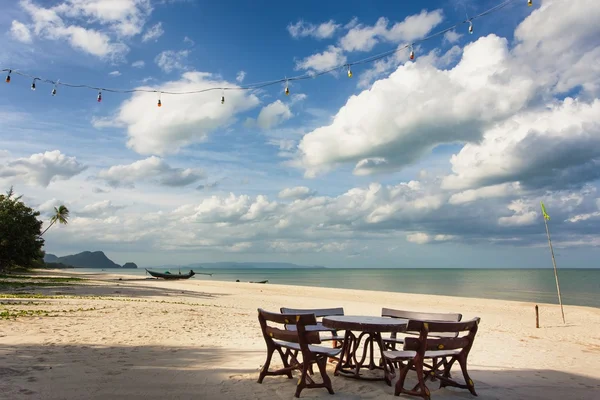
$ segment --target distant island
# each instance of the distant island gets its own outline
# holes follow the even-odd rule
[[[120,269],[129,269],[138,268],[136,264],[132,262],[127,262],[122,266],[109,259],[102,251],[86,251],[76,254],[59,257],[53,254],[45,254],[44,261],[50,268],[88,268],[111,269],[119,268]]]

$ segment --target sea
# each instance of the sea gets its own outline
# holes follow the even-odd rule
[[[268,280],[268,284],[277,284],[397,292],[508,300],[541,303],[558,304],[556,284],[553,269],[463,269],[405,268],[399,269],[351,268],[307,268],[287,269],[265,268],[223,269],[196,268],[195,273],[212,273],[212,276],[196,275],[191,279],[235,282],[237,280],[243,282]],[[559,269],[558,274],[563,304],[596,307],[600,308],[600,269]],[[125,274],[146,275],[145,268],[117,270]],[[77,268],[77,271],[95,273],[116,273],[114,269],[101,270]],[[169,269],[155,267],[154,271],[164,272]],[[170,273],[179,273],[179,269],[170,269]],[[182,268],[181,273],[189,272],[188,268]]]

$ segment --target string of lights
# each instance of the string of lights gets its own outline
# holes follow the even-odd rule
[[[352,62],[343,64],[318,72],[310,72],[300,75],[244,85],[227,87],[211,87],[198,90],[186,91],[166,91],[150,88],[119,89],[99,87],[83,84],[74,84],[42,78],[19,70],[7,68],[0,71],[8,73],[4,82],[11,83],[11,75],[17,75],[32,79],[31,90],[37,90],[36,81],[52,85],[51,96],[57,96],[59,86],[71,88],[81,88],[97,91],[97,101],[101,103],[103,92],[125,94],[141,92],[158,94],[157,106],[162,107],[161,95],[186,95],[203,93],[218,90],[222,91],[221,104],[225,104],[225,91],[234,90],[251,91],[278,84],[285,84],[284,95],[290,95],[289,82],[313,79],[337,71],[346,69],[349,79],[353,76],[352,67],[372,63],[404,50],[409,50],[409,60],[415,60],[414,46],[440,36],[465,24],[469,24],[468,31],[470,35],[474,33],[473,21],[501,10],[513,2],[522,0],[506,0],[501,3],[482,12],[466,19],[453,25],[409,44]],[[527,6],[533,6],[533,0],[527,0]]]

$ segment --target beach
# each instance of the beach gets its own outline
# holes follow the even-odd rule
[[[86,275],[82,284],[36,288],[35,292],[46,296],[39,298],[1,298],[3,309],[44,309],[49,315],[26,316],[0,321],[0,399],[292,399],[296,382],[283,377],[267,377],[262,385],[255,382],[265,358],[265,345],[257,319],[257,307],[276,312],[280,307],[311,308],[343,307],[346,315],[380,315],[382,307],[429,312],[461,312],[464,320],[477,316],[482,320],[469,359],[469,370],[480,399],[588,399],[600,394],[600,308],[565,306],[566,325],[562,323],[559,305],[540,304],[540,329],[535,328],[535,303],[415,294],[202,280],[172,281],[153,280],[138,276],[107,274]],[[300,398],[393,399],[393,389],[382,382],[367,382],[333,376],[334,363],[327,367],[336,393],[332,398],[325,389],[305,389]],[[432,399],[474,399],[466,390],[448,388],[438,389],[438,384],[429,382]],[[79,275],[75,272],[54,271],[44,273],[58,276]],[[409,373],[411,384],[416,377]]]

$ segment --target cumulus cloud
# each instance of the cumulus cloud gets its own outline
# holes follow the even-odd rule
[[[305,135],[299,145],[301,161],[309,177],[340,162],[356,162],[359,172],[365,164],[371,174],[380,167],[386,170],[409,164],[440,143],[475,140],[481,137],[481,128],[512,115],[531,100],[533,82],[518,75],[499,73],[507,69],[508,53],[506,40],[492,35],[467,46],[459,64],[450,71],[440,70],[427,63],[409,63],[400,67],[387,78],[377,81],[372,88],[350,98],[333,119],[331,125],[321,127]]]
[[[255,95],[242,91],[231,91],[227,93],[225,105],[220,104],[213,91],[185,96],[162,96],[162,107],[150,106],[157,104],[157,95],[153,93],[136,93],[128,100],[122,103],[112,122],[126,126],[129,138],[127,145],[138,153],[159,155],[176,152],[183,147],[206,140],[209,133],[219,128],[223,128],[234,122],[236,115],[257,106],[260,102]],[[152,88],[161,91],[185,91],[200,90],[212,87],[235,87],[232,83],[215,79],[211,74],[199,72],[185,72],[179,80],[168,82]]]
[[[121,72],[117,70],[110,72],[109,75],[115,77],[120,76],[121,74]]]
[[[172,167],[159,157],[154,156],[125,165],[117,165],[100,171],[96,177],[106,181],[109,186],[116,187],[124,187],[133,188],[136,182],[150,182],[164,186],[175,187],[186,186],[205,178],[204,172],[199,169],[186,168],[186,169]]]
[[[158,54],[155,59],[155,63],[164,71],[168,73],[177,70],[187,70],[187,59],[191,51],[187,50],[175,51],[171,50],[167,50]]]
[[[145,66],[145,62],[143,60],[139,60],[134,62],[130,65],[134,68],[143,68]]]
[[[87,167],[82,164],[74,157],[69,157],[63,154],[59,150],[55,150],[42,153],[34,154],[27,158],[17,158],[0,165],[0,180],[6,180],[10,182],[21,183],[46,187],[52,182],[59,180],[65,180],[77,175],[84,171]]]
[[[24,24],[18,21],[14,20],[13,19],[10,32],[12,37],[17,40],[23,43],[27,43],[27,44],[32,42],[32,36],[29,28]]]
[[[311,70],[317,72],[321,72],[346,63],[346,57],[340,47],[330,46],[325,51],[311,55],[301,60],[296,63],[296,69]]]
[[[101,201],[86,205],[82,208],[75,211],[74,214],[78,216],[93,218],[103,218],[113,216],[117,211],[126,208],[123,206],[113,205],[109,199]]]
[[[486,131],[480,144],[470,143],[464,146],[451,160],[453,174],[444,178],[443,187],[451,189],[464,189],[481,186],[496,185],[508,182],[518,181],[523,185],[530,187],[562,188],[595,180],[600,177],[600,102],[597,98],[593,103],[585,103],[569,98],[543,110],[536,110],[518,115]]]
[[[276,126],[291,118],[293,115],[288,105],[284,103],[280,100],[276,100],[276,101],[262,108],[257,118],[257,125],[262,129],[271,129]]]
[[[315,195],[317,192],[305,186],[296,186],[298,187],[286,188],[279,192],[278,197],[282,199],[291,199],[295,200],[300,199],[305,199]]]
[[[142,37],[142,42],[146,42],[151,40],[155,40],[155,41],[159,38],[164,34],[164,30],[162,27],[162,22],[158,22],[158,23],[147,29],[147,30]]]
[[[27,25],[19,21],[13,25],[22,33],[27,29],[33,32],[36,36],[48,40],[65,40],[74,48],[101,58],[120,59],[130,50],[121,39],[139,34],[152,10],[149,0],[126,0],[118,2],[110,0],[66,0],[47,8],[39,5],[31,0],[23,0],[19,3],[31,19],[31,24]],[[101,29],[86,28],[84,24],[96,23]]]
[[[236,80],[238,83],[242,83],[244,80],[246,76],[246,72],[242,70],[243,71],[239,71],[236,76]]]
[[[293,24],[290,23],[287,27],[287,29],[291,36],[295,38],[299,38],[306,37],[310,36],[319,39],[324,39],[332,37],[341,25],[336,24],[334,20],[330,20],[326,22],[316,25],[300,20]]]
[[[389,21],[383,17],[379,18],[375,24],[371,26],[355,23],[349,30],[344,37],[341,38],[340,43],[343,50],[348,51],[370,51],[381,40],[394,43],[406,42],[410,42],[426,36],[429,32],[443,20],[443,12],[440,10],[435,10],[431,12],[424,10],[419,14],[413,15],[407,17],[401,22],[397,22],[388,29]]]
[[[390,76],[374,83],[371,88],[351,97],[337,113],[330,124],[311,131],[300,141],[297,165],[305,169],[308,177],[347,163],[354,163],[357,175],[389,170],[396,170],[412,163],[438,145],[448,143],[469,143],[460,158],[464,161],[468,149],[473,147],[472,156],[480,149],[476,144],[487,136],[494,137],[505,146],[504,150],[523,151],[528,145],[531,150],[545,135],[536,127],[520,145],[510,147],[507,136],[518,124],[525,130],[525,120],[531,119],[530,127],[538,111],[545,118],[544,107],[556,108],[560,102],[554,98],[568,91],[581,92],[581,98],[575,101],[577,105],[564,104],[555,113],[566,118],[563,134],[553,132],[552,137],[568,135],[566,130],[573,129],[580,133],[556,146],[568,145],[572,151],[586,147],[586,165],[578,165],[574,159],[555,161],[572,164],[571,173],[559,178],[564,184],[578,168],[588,180],[594,177],[595,150],[595,119],[585,109],[595,110],[595,105],[588,100],[599,92],[600,74],[593,66],[600,53],[600,46],[596,39],[600,34],[600,26],[594,22],[600,17],[600,3],[586,0],[584,7],[574,8],[563,2],[546,1],[515,29],[516,46],[510,50],[506,39],[491,35],[480,38],[464,48],[459,62],[452,69],[439,69],[451,64],[459,52],[455,51],[441,58],[434,53],[398,67]],[[486,186],[510,181],[497,176],[477,183]],[[561,24],[537,30],[538,22],[559,19]],[[381,33],[386,23],[380,20],[374,29]],[[506,130],[505,141],[493,130]],[[550,184],[539,178],[535,185]],[[371,34],[365,36],[368,40],[379,36]],[[363,27],[357,25],[353,28],[358,33]],[[466,184],[454,187],[468,189]],[[481,164],[479,159],[469,166]],[[508,166],[508,170],[515,170],[516,166]],[[561,114],[561,108],[568,108]]]
[[[450,30],[445,33],[443,37],[444,41],[448,43],[453,44],[459,41],[459,40],[463,35],[458,33],[454,30]]]

